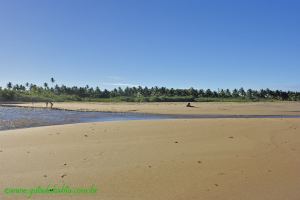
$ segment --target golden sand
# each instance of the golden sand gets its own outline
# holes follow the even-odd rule
[[[50,184],[66,184],[70,186],[83,187],[94,185],[99,189],[96,195],[36,195],[30,199],[92,199],[115,200],[227,200],[298,200],[300,196],[300,159],[299,154],[300,148],[300,119],[184,119],[180,120],[142,121],[107,122],[76,124],[13,130],[0,132],[0,199],[28,199],[23,196],[5,196],[2,191],[7,187],[27,187],[46,186]],[[283,109],[280,104],[279,109],[272,105],[267,106],[266,112],[297,109],[292,104]],[[151,108],[142,110],[143,105],[136,109],[150,112]],[[89,104],[82,104],[80,108],[87,108]],[[69,108],[74,108],[76,104],[70,104]],[[162,108],[162,104],[152,104]],[[258,106],[256,110],[260,110],[262,106]],[[174,113],[182,111],[175,109]],[[162,110],[167,111],[169,107]]]
[[[156,103],[91,103],[63,102],[60,103],[55,103],[53,108],[60,109],[74,110],[89,111],[98,111],[121,112],[136,112],[140,113],[173,114],[232,114],[255,115],[300,115],[300,102],[259,102],[239,103],[233,102],[201,103],[199,102],[191,104],[195,107],[188,108],[184,102],[178,102],[170,103],[172,102]],[[32,107],[45,107],[45,103],[26,103],[22,104],[14,104],[15,106]]]

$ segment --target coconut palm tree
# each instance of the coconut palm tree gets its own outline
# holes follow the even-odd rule
[[[52,76],[52,78],[50,80],[52,84],[51,91],[53,91],[55,80]]]
[[[47,89],[48,89],[48,83],[45,82],[44,84],[44,88]]]
[[[10,82],[8,82],[7,87],[9,89],[13,88],[12,87],[12,83]]]

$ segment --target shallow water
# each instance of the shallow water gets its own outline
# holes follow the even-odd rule
[[[0,106],[0,130],[5,130],[10,129],[32,127],[54,125],[67,124],[87,122],[113,121],[134,120],[142,120],[165,119],[170,117],[163,115],[144,114],[134,113],[123,113],[101,112],[89,112],[71,111],[50,109],[34,108],[7,107],[6,107]]]
[[[152,114],[130,113],[97,112],[88,112],[72,111],[48,109],[34,108],[7,107],[0,106],[0,130],[4,130],[20,128],[34,127],[52,125],[67,124],[87,122],[113,121],[136,120],[151,120],[172,119],[176,119],[183,118],[187,119],[194,118],[300,118],[300,116],[264,115],[168,115]]]

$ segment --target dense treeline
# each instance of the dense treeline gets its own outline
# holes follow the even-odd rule
[[[95,88],[87,86],[83,87],[66,87],[68,86],[54,84],[55,80],[51,77],[51,88],[47,82],[42,86],[26,83],[25,85],[15,84],[15,85],[9,82],[5,88],[0,88],[0,101],[46,101],[50,100],[55,101],[138,101],[149,102],[172,101],[270,101],[274,100],[287,101],[300,101],[300,92],[285,91],[265,89],[257,90],[247,89],[249,90],[244,90],[243,88],[231,90],[227,89],[223,89],[216,91],[208,89],[204,90],[191,88],[187,89],[177,89],[162,87],[126,87],[125,89],[119,88],[121,87],[111,90],[102,90],[98,87]]]

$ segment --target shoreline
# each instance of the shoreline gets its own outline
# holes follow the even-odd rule
[[[283,115],[287,116],[300,115],[300,102],[249,102],[245,103],[227,102],[211,102],[199,103],[201,102],[191,103],[195,107],[187,108],[185,102],[171,102],[149,103],[129,103],[125,102],[119,103],[108,103],[86,102],[55,102],[52,109],[57,110],[89,112],[97,112],[120,113],[132,113],[151,114],[174,115],[210,115],[259,115]],[[0,106],[7,107],[38,108],[47,109],[44,102],[40,102],[32,104],[22,102],[24,103],[8,103],[10,104],[1,103]]]
[[[148,113],[136,112],[100,111],[84,110],[84,111],[72,109],[72,110],[61,108],[54,108],[52,109],[44,107],[37,107],[17,105],[0,105],[0,107],[17,108],[32,110],[36,109],[43,110],[47,110],[46,116],[50,117],[47,122],[40,121],[36,119],[29,120],[27,125],[24,120],[24,116],[20,118],[10,119],[8,124],[5,120],[0,121],[0,131],[20,129],[26,128],[39,127],[51,126],[58,125],[77,124],[93,122],[102,122],[113,121],[117,122],[126,121],[156,120],[175,119],[187,119],[185,120],[194,119],[300,119],[300,115],[257,115],[229,114],[166,114]],[[77,117],[77,121],[70,121],[64,118],[65,114],[57,111],[73,112],[72,116],[79,116],[83,113],[94,113],[89,116],[87,115],[81,117]],[[60,115],[66,121],[51,121],[51,116]],[[26,117],[29,118],[36,115],[35,112],[31,114],[26,111],[27,115]],[[98,118],[94,116],[96,112],[100,114]],[[122,115],[123,119],[118,118],[118,115]],[[137,118],[130,118],[130,115],[133,115]],[[22,120],[24,121],[21,124],[18,122]],[[85,118],[90,119],[85,121]],[[49,111],[53,110],[53,112]]]

